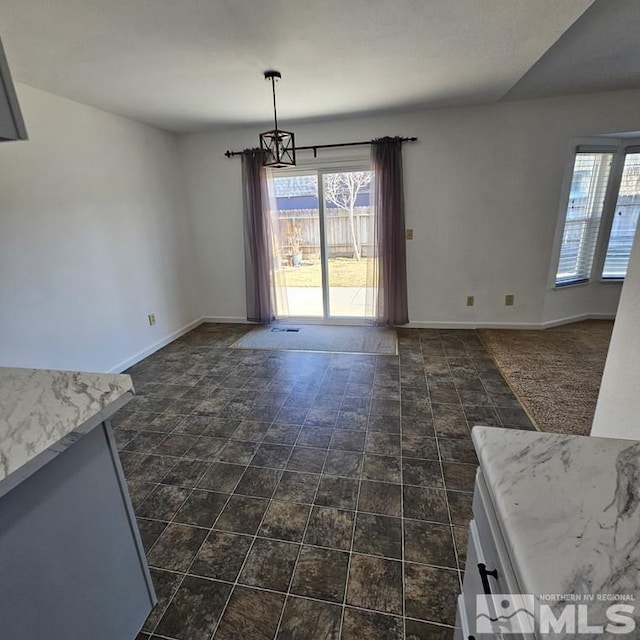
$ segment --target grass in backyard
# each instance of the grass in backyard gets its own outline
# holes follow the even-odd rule
[[[363,257],[360,261],[350,258],[329,258],[329,287],[359,287],[366,286],[368,273],[372,259]],[[286,285],[292,287],[321,287],[321,266],[319,261],[314,264],[304,264],[299,267],[283,267]]]

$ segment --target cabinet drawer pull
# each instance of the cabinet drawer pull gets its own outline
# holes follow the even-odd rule
[[[496,581],[498,578],[498,573],[497,568],[491,571],[487,570],[485,563],[479,563],[478,568],[480,575],[485,595],[492,595],[491,588],[489,582],[489,576],[493,577]]]

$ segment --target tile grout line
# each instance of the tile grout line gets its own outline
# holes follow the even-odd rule
[[[261,586],[238,583],[238,585],[251,589],[303,598],[337,606],[342,606],[334,602],[316,597],[283,591]],[[187,574],[209,582],[222,583],[233,586],[235,581],[194,573]],[[411,561],[407,561],[407,564],[423,566],[448,571],[458,571],[455,567]],[[347,606],[375,612],[385,615],[400,618],[402,614],[392,613],[349,603]],[[394,558],[357,551],[353,553],[373,559],[380,559],[395,562],[400,562],[399,558]],[[350,553],[344,549],[307,544],[303,545],[316,549]],[[184,572],[173,569],[168,569],[154,566],[153,568],[167,573],[183,576]],[[227,534],[236,535],[241,537],[252,538],[252,534],[241,534],[218,529],[210,531]],[[293,541],[258,536],[258,539],[293,544],[301,544]],[[452,626],[445,623],[418,618],[415,619],[445,626]]]
[[[228,504],[233,494],[233,489],[229,495],[218,515],[217,515],[211,528],[208,529],[209,533],[206,535],[193,556],[188,566],[182,575],[182,577],[172,595],[169,599],[162,613],[153,628],[151,635],[153,636],[176,596],[188,574],[190,569],[209,536],[209,534],[213,529],[217,521]],[[236,488],[242,476],[235,482],[234,489]],[[174,515],[175,516],[184,504],[184,502]],[[174,523],[172,518],[172,519],[167,526]],[[183,524],[183,526],[189,526],[182,523],[175,523],[176,524]],[[193,488],[190,495],[196,490]]]
[[[326,470],[330,451],[339,451],[350,452],[350,449],[331,449],[331,441],[327,447],[320,447],[324,452],[322,467],[318,480],[318,485],[314,493],[313,502],[309,505],[309,515],[305,524],[305,529],[303,533],[303,538],[300,542],[300,549],[297,556],[291,576],[290,584],[285,595],[285,602],[278,624],[278,630],[281,626],[285,607],[288,600],[295,595],[291,593],[291,589],[293,580],[300,556],[301,551],[304,541],[304,537],[306,534],[309,526],[311,514],[315,506],[315,502],[317,497],[322,479],[327,477],[348,478],[354,479],[353,476],[332,475],[327,473]],[[361,487],[364,474],[364,458],[367,454],[366,447],[361,451],[356,450],[352,452],[362,455],[362,463],[358,477],[358,489],[356,499],[356,506],[354,510],[354,525],[352,529],[351,548],[349,552],[349,561],[347,570],[347,574],[345,586],[345,595],[343,600],[340,627],[342,630],[346,606],[346,599],[351,559],[353,553],[354,539],[354,535],[356,527],[358,514],[360,513],[359,507],[361,492]],[[266,387],[258,387],[257,389],[262,392],[267,392],[269,388],[277,390],[278,384],[287,385],[287,397],[294,393],[294,389],[290,377],[278,377],[278,373],[269,373],[269,379],[270,381]],[[275,499],[274,496],[278,483],[277,484],[269,499],[268,503],[257,530],[253,537],[252,543],[238,576],[240,575],[246,563],[249,554],[253,548],[257,539],[264,538],[278,541],[278,538],[271,538],[259,535],[260,529],[264,521],[268,509]],[[404,508],[404,488],[405,486],[404,479],[401,475],[401,482],[397,484],[392,482],[391,485],[400,486],[401,494],[400,504],[402,513],[402,562],[405,563],[405,553]],[[295,447],[303,447],[306,445],[299,445],[299,440],[302,430],[306,427],[321,428],[314,425],[304,425],[297,425],[299,429],[295,439],[292,444],[282,445],[285,446],[291,446],[291,450],[287,458],[284,468],[279,469],[281,478],[283,473],[287,470],[286,465],[289,461]],[[200,474],[195,482],[193,487],[184,487],[190,489],[187,499],[177,508],[176,515],[183,506],[198,488],[197,484],[216,461],[216,459],[208,460],[209,464]],[[232,369],[228,371],[226,377],[231,377],[240,372],[238,370],[240,367],[245,368],[249,366],[248,362],[243,360],[237,361],[230,360],[232,362],[227,361],[227,365],[233,363]],[[440,437],[434,429],[434,437],[441,474],[443,477],[443,466],[444,462],[442,456]],[[402,454],[402,439],[404,431],[402,427],[402,411],[400,411],[400,431],[399,435],[400,439],[400,462],[401,474],[404,470],[404,457]],[[451,519],[451,510],[448,498],[448,491],[445,483],[445,492],[447,507],[447,512],[448,526],[453,538],[453,523]],[[216,634],[220,621],[223,617],[228,605],[229,600],[233,593],[238,583],[237,577],[229,596],[220,615],[220,619],[213,633]],[[363,395],[357,395],[352,397],[368,398],[369,404],[369,410],[368,415],[371,416],[371,411],[373,396],[375,392],[375,384],[370,393]],[[232,493],[245,476],[251,466],[251,462],[254,458],[256,453],[255,451],[242,474],[232,490]],[[342,389],[341,397],[342,397],[340,406],[335,408],[338,413],[343,410],[344,402],[346,395],[346,387]],[[455,561],[459,572],[460,570],[459,560],[455,538],[452,540],[456,556]],[[222,509],[212,527],[208,528],[202,527],[210,532],[214,529],[215,524],[226,507],[230,499],[228,499]],[[269,426],[274,425],[277,417],[277,412],[270,414],[268,422]],[[404,625],[406,628],[406,609],[404,605],[404,571],[403,574],[403,615]],[[457,406],[461,407],[464,413],[464,407],[462,404],[458,387],[454,382],[454,387],[460,403]],[[250,415],[251,409],[247,414],[242,417],[242,420],[255,420],[262,422],[259,417],[252,418]],[[327,362],[325,360],[324,367],[324,377],[327,377],[327,371],[331,368],[331,361]],[[281,369],[286,368],[286,360],[278,360],[278,365],[277,369]],[[194,561],[201,549],[202,544],[196,553],[187,569],[187,573],[190,571]],[[169,607],[180,587],[182,580],[169,602],[166,606],[164,614]],[[452,374],[451,364],[445,352],[444,356],[447,361],[447,366],[450,376]],[[460,358],[465,357],[470,357],[468,353],[464,354],[453,353],[451,357]],[[332,436],[337,432],[336,422],[334,421],[333,427],[326,430],[331,432]],[[316,386],[313,391],[314,397],[314,401],[317,400],[319,392]],[[174,517],[168,522],[160,520],[165,526],[175,522],[175,513]],[[167,436],[174,432],[185,419],[184,417],[175,428],[170,432],[166,432]],[[369,436],[369,433],[374,433],[365,428],[365,443]],[[274,467],[265,466],[265,467],[256,465],[252,468],[262,469],[260,468],[274,469]],[[152,488],[151,493],[156,490],[157,487],[164,483],[161,482],[152,484],[156,485]],[[450,625],[446,625],[436,622],[431,623],[451,629]],[[264,442],[264,436],[257,443],[258,449]],[[255,376],[257,382],[264,377],[260,374]],[[402,399],[402,383],[399,394],[400,403]],[[431,403],[429,403],[428,411],[431,411],[433,418],[433,412]],[[150,455],[150,452],[147,451],[143,454],[136,452],[132,452],[141,455]],[[289,470],[292,473],[304,473],[304,471]],[[402,374],[402,365],[399,363],[399,369],[400,377]],[[177,459],[175,467],[180,459],[187,459],[184,455]],[[298,596],[301,598],[311,600],[316,600],[305,596]],[[349,430],[356,433],[363,431],[359,429]],[[422,342],[420,342],[420,348],[424,359],[424,353],[422,349]],[[408,361],[409,368],[412,368],[413,361]],[[280,411],[284,405],[284,401],[278,406]],[[267,358],[262,363],[267,369]],[[238,440],[232,440],[230,435],[226,440],[229,442]],[[278,445],[281,443],[273,441],[268,444],[274,444]],[[251,440],[239,440],[239,442],[251,442]],[[425,457],[416,459],[427,460],[431,458]],[[145,498],[141,504],[147,501],[150,494]],[[198,438],[203,437],[203,432],[197,435]],[[220,418],[219,416],[213,415],[209,418]],[[260,396],[256,396],[256,402],[259,402]],[[240,494],[231,493],[229,498],[233,495],[244,495]],[[440,338],[440,345],[444,344],[442,338]],[[305,389],[301,389],[298,393],[304,393]],[[142,429],[142,431],[152,431],[152,429]],[[384,454],[377,453],[372,455],[380,456]],[[360,393],[360,390],[353,389],[356,393]],[[372,557],[383,557],[372,554],[371,554]],[[258,587],[249,587],[260,590],[262,589]],[[204,374],[200,379],[207,378]],[[410,380],[407,386],[412,386]],[[374,512],[371,512],[375,515],[382,515]],[[325,601],[318,599],[318,602],[325,602]],[[382,430],[380,433],[389,433]],[[148,518],[148,520],[156,520],[153,518]],[[474,364],[474,370],[478,371]],[[152,452],[151,455],[159,455]],[[204,488],[203,491],[211,491]],[[202,577],[205,579],[210,579],[205,576]],[[450,567],[441,567],[443,568],[450,569]],[[185,431],[185,435],[192,435],[187,433]],[[424,487],[419,484],[415,486]],[[291,543],[290,539],[289,541],[281,541]],[[269,591],[267,588],[261,590]],[[423,366],[423,373],[426,373]],[[439,565],[429,565],[437,567]],[[384,612],[377,612],[380,613],[384,615]],[[185,373],[180,375],[189,375]],[[193,384],[191,388],[197,385]],[[253,387],[247,386],[248,389]],[[230,400],[225,407],[231,402]],[[187,525],[190,526],[198,526],[196,525]],[[155,542],[151,549],[155,546]],[[397,557],[393,560],[397,561]],[[174,572],[179,574],[182,572]],[[368,609],[361,608],[366,611]],[[257,406],[254,402],[254,407]],[[175,414],[167,414],[170,415],[177,415]],[[408,486],[413,486],[415,485],[405,485]],[[462,493],[469,493],[467,492],[459,492]],[[363,511],[362,513],[369,513]],[[443,523],[436,523],[441,525]],[[171,572],[171,570],[164,570]],[[323,548],[319,545],[316,546]],[[170,469],[167,474],[171,471]],[[186,575],[185,573],[183,580]],[[326,547],[330,549],[331,547]]]
[[[402,578],[401,582],[402,592],[402,627],[403,638],[406,638],[406,596],[405,573],[406,562],[405,561],[405,523],[404,500],[404,466],[403,443],[403,423],[402,400],[402,357],[400,354],[399,359],[399,392],[400,414],[400,455],[401,491],[401,559]],[[426,383],[426,374],[425,376],[425,385]],[[401,354],[400,348],[399,353]]]
[[[238,582],[255,542],[258,538],[258,534],[263,523],[270,505],[273,501],[273,497],[277,488],[277,484],[271,495],[271,497],[259,524],[249,549],[230,592],[229,596],[221,612],[220,617],[211,637],[213,639],[218,629],[229,603],[231,597],[239,583]],[[275,633],[277,635],[288,599],[290,594],[290,590],[293,580],[302,548],[304,539],[313,509],[322,478],[322,469],[318,479],[318,484],[315,491],[313,503],[310,508],[302,538],[300,542],[298,551],[285,597],[282,610],[278,622]],[[302,432],[303,425],[302,425],[291,448],[287,462],[279,478],[281,478],[289,461]],[[328,447],[325,451],[323,462],[323,470],[324,468],[329,451]],[[318,389],[314,393],[314,403],[318,393]],[[295,544],[290,541],[286,541],[290,544]],[[326,375],[326,366],[324,376]],[[294,392],[292,390],[289,395]],[[282,405],[284,407],[284,401]]]
[[[267,506],[262,516],[255,533],[252,537],[252,541],[234,581],[232,585],[224,605],[221,610],[217,621],[211,634],[210,639],[213,639],[219,628],[230,601],[238,585],[245,586],[251,589],[251,585],[242,585],[239,581],[241,574],[245,567],[252,550],[258,537],[257,533],[260,529],[263,523],[272,501],[269,497]],[[200,551],[200,548],[194,558],[194,559],[189,568],[190,569],[197,556]],[[227,533],[238,534],[241,532],[228,532]],[[272,494],[275,492],[276,488],[274,487]]]
[[[285,596],[283,605],[276,627],[274,635],[274,640],[278,636],[286,608],[291,595],[291,589],[306,536],[309,524],[311,519],[322,480],[322,472],[326,463],[326,459],[328,455],[328,447],[323,461],[323,465],[319,475],[318,482],[307,518],[300,542],[300,544],[296,558],[294,562],[293,568]],[[302,430],[302,428],[298,435],[298,439]],[[317,391],[315,395],[317,396]]]
[[[358,476],[358,486],[354,511],[354,520],[351,532],[350,548],[348,554],[347,569],[345,578],[344,591],[340,621],[338,633],[338,638],[341,638],[346,610],[351,564],[354,552],[353,548],[355,540],[355,535],[358,518],[362,479],[364,467],[364,460],[368,435],[368,428],[365,432],[360,469]],[[369,402],[369,411],[367,415],[367,426],[368,426],[371,413],[372,402]],[[374,381],[375,379],[375,366],[374,368]]]
[[[353,475],[344,475],[333,473],[303,471],[296,469],[288,469],[281,467],[262,465],[247,465],[217,460],[207,460],[200,458],[185,458],[180,460],[208,463],[209,467],[199,477],[199,481],[210,468],[215,463],[269,470],[300,474],[309,473],[313,475],[325,475],[332,478],[355,479]],[[166,483],[161,481],[147,483],[155,486],[138,506],[142,506],[147,500],[156,487],[163,486],[197,490],[210,493],[227,493],[216,489],[210,489],[198,486],[192,487],[180,484]],[[395,457],[389,454],[379,454],[353,449],[334,449],[323,447],[310,447],[301,444],[298,448],[364,455],[383,457]],[[403,483],[369,478],[363,478],[364,480],[386,484],[419,488],[443,489],[443,486],[424,484]],[[404,456],[408,459],[423,462],[438,462],[440,458],[430,457]],[[477,467],[477,464],[455,460],[442,459],[444,462]],[[474,492],[461,489],[449,488],[446,490],[455,493],[471,494]],[[149,516],[138,516],[143,519],[164,522],[169,521]],[[440,438],[444,440],[454,440],[463,442],[468,439]],[[274,444],[287,447],[294,445],[280,445],[270,442],[258,444]],[[243,495],[251,497],[261,497],[250,494],[237,493]],[[428,436],[421,436],[435,441],[436,437]],[[363,433],[360,431],[350,430],[354,433]],[[241,441],[234,442],[256,442],[254,441]],[[299,425],[286,425],[290,427]],[[386,433],[384,432],[371,432],[375,433]],[[376,512],[365,512],[375,514]],[[432,522],[437,523],[434,519]]]
[[[349,605],[349,607],[365,613],[372,613],[386,617],[393,618],[400,620],[402,616],[398,614],[393,614],[374,609],[369,609],[356,605]],[[439,627],[449,630],[455,630],[454,626],[435,621],[427,620],[410,616],[407,616],[406,619]],[[294,597],[324,605],[339,606],[338,604],[304,595],[290,594]],[[252,586],[247,588],[249,588],[257,591],[279,595],[287,595],[281,592],[262,587]],[[177,638],[160,634],[153,634],[153,637],[164,638],[168,640],[178,640]],[[209,578],[202,578],[212,582],[220,582],[231,585],[232,583],[225,581],[221,581]],[[149,632],[143,631],[144,634],[149,634]]]
[[[151,546],[148,551],[145,552],[145,557],[149,555],[166,529],[172,524],[177,524],[185,526],[197,526],[195,525],[190,525],[187,523],[175,521],[175,518],[179,512],[196,490],[197,488],[197,484],[204,475],[210,469],[214,462],[211,462],[203,472],[198,477],[194,487],[185,487],[178,485],[163,485],[162,483],[158,483],[155,487],[165,486],[189,489],[189,493],[185,499],[176,510],[171,519],[167,521],[165,520],[160,520],[152,518],[146,518],[140,515],[140,518],[150,520],[162,522],[166,525],[161,533]],[[150,494],[140,506],[150,498],[152,494]],[[199,528],[207,528],[203,527],[196,527]],[[135,514],[137,519],[139,517]]]
[[[240,578],[250,555],[258,538],[258,534],[271,505],[273,501],[273,497],[284,472],[293,452],[295,446],[295,442],[292,447],[284,467],[281,471],[278,481],[274,487],[264,512],[257,527],[249,548],[234,581],[227,598],[209,639],[212,640],[217,632],[224,616],[228,608],[231,599],[239,583]],[[234,489],[238,486],[244,476],[250,468],[250,463],[257,453],[257,448],[245,470],[235,486]],[[191,568],[200,550],[200,548],[194,557],[189,569]],[[296,437],[296,443],[299,436],[301,429]],[[287,398],[294,392],[290,391]],[[282,408],[286,400],[281,405]],[[271,425],[274,425],[272,420]],[[212,531],[215,526],[215,522],[214,524]],[[235,495],[233,492],[231,495]],[[238,532],[232,532],[237,534]],[[246,586],[250,588],[248,584]]]
[[[315,491],[313,501],[305,527],[298,555],[296,559],[290,583],[288,587],[286,598],[281,617],[278,624],[276,635],[280,629],[285,608],[290,596],[296,594],[291,594],[291,589],[306,536],[313,512],[315,507],[320,505],[316,505],[317,497],[323,477],[341,477],[331,475],[325,473],[326,466],[332,440],[336,430],[337,419],[339,417],[342,405],[346,396],[346,390],[348,383],[348,374],[345,382],[343,391],[341,395],[340,408],[337,409],[337,415],[333,425],[331,438],[323,463],[323,467],[320,473],[319,481]],[[364,451],[361,455],[363,456],[362,465],[364,460]],[[325,371],[324,378],[328,374]],[[345,593],[346,591],[346,581],[345,583]],[[308,545],[314,547],[317,545]],[[338,552],[343,550],[334,550]],[[354,524],[355,522],[355,514],[354,516]]]
[[[172,603],[189,573],[189,569],[191,569],[196,558],[200,552],[205,543],[209,536],[209,534],[207,534],[193,556],[187,568],[177,586],[173,594],[169,599],[164,610],[157,621],[152,630],[151,635],[155,635],[154,634]],[[229,495],[222,508],[214,521],[213,525],[209,528],[209,532],[211,532],[215,526],[215,524],[218,520],[229,503],[230,499],[233,494],[233,490],[237,487],[241,479],[246,472],[246,468],[244,473],[239,477]],[[180,509],[184,506],[184,502],[174,515],[174,519]],[[209,470],[216,460],[212,461],[207,470]],[[195,490],[195,486],[191,491],[189,495],[192,495]],[[229,595],[230,598],[233,588]],[[247,470],[249,467],[247,464]],[[231,439],[229,437],[228,441]],[[172,520],[173,523],[173,517]]]
[[[443,477],[445,492],[445,496],[450,529],[457,568],[458,568],[458,572],[457,576],[460,589],[462,593],[462,580],[460,562],[458,548],[454,534],[453,523],[451,516],[451,510],[449,502],[449,497],[446,480],[444,480],[444,470],[440,448],[439,438],[436,431],[436,442],[440,459],[441,470]],[[462,403],[462,399],[459,393],[458,386],[454,380],[454,387],[458,396],[459,401],[468,429],[468,424]],[[445,352],[445,357],[450,374],[453,379],[453,372],[452,372],[449,360]]]
[[[150,554],[152,550],[156,545],[162,534],[172,524],[177,524],[185,526],[193,526],[186,523],[176,522],[175,518],[179,512],[193,494],[197,488],[197,484],[213,465],[215,461],[214,460],[210,461],[203,460],[203,462],[209,462],[208,466],[203,470],[194,483],[194,487],[186,487],[179,485],[174,485],[162,484],[162,482],[157,483],[156,486],[139,506],[142,507],[156,490],[158,487],[163,486],[174,487],[188,489],[189,491],[188,495],[176,510],[169,521],[160,520],[158,521],[166,523],[165,527],[160,535],[154,542],[145,554],[145,557]],[[190,459],[181,457],[171,469],[163,477],[163,480],[177,465],[181,461]],[[138,517],[135,511],[138,509],[134,509],[134,515]],[[158,520],[151,518],[146,518],[152,520]]]
[[[282,542],[292,544],[303,544],[294,541],[281,538],[270,537],[263,535],[256,535],[230,531],[219,529],[208,529],[204,527],[193,527],[211,533],[216,532],[235,535],[247,538],[262,540],[277,542]],[[452,571],[457,571],[457,567],[425,562],[407,560],[407,564],[413,564]],[[400,562],[399,558],[361,551],[354,551],[354,553],[374,559],[381,559],[396,562]],[[316,549],[350,553],[350,551],[341,548],[309,543],[304,543],[304,545]],[[190,573],[190,575],[208,580],[233,584],[233,582],[225,579],[204,575],[200,573]],[[164,568],[152,564],[152,568],[171,573],[182,574],[186,572],[173,569]],[[249,588],[260,588],[256,586],[240,583],[240,586],[245,586]],[[282,591],[261,587],[264,589],[280,593],[287,593]],[[449,526],[445,523],[430,523],[445,527]],[[390,518],[399,520],[400,518],[393,516],[386,516],[382,515],[382,517]],[[417,522],[426,522],[424,521],[414,520]],[[390,613],[388,615],[400,615]],[[289,503],[292,504],[302,504],[300,503]],[[292,594],[296,596],[300,594]]]

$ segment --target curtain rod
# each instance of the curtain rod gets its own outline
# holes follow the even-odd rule
[[[304,150],[313,150],[314,154],[314,158],[317,158],[317,150],[319,149],[345,147],[360,146],[370,145],[374,141],[369,141],[351,142],[345,143],[323,144],[303,146],[297,146],[295,151]],[[240,155],[244,152],[240,151],[233,151],[227,150],[224,155],[228,158]],[[417,141],[417,137],[401,137],[398,139],[402,142],[413,142]]]

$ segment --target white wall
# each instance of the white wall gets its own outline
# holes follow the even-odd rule
[[[359,140],[385,135],[418,135],[419,142],[405,146],[405,186],[407,226],[415,230],[415,239],[408,242],[408,268],[410,319],[415,324],[454,326],[537,326],[587,314],[613,315],[621,286],[614,284],[596,284],[553,292],[549,284],[552,249],[556,231],[562,182],[574,139],[597,134],[640,129],[639,92],[628,91],[462,108],[432,110],[371,118],[293,125],[298,145]],[[202,314],[208,317],[239,319],[245,317],[245,300],[242,243],[242,199],[239,158],[226,159],[223,151],[257,145],[258,128],[183,136],[179,141],[202,278]],[[515,307],[504,307],[504,295],[515,294]],[[465,307],[467,294],[476,296],[476,307]]]
[[[119,369],[128,361],[198,318],[192,238],[186,208],[175,136],[135,122],[19,84],[18,93],[30,140],[0,144],[0,365],[105,371]],[[146,314],[156,313],[157,326],[149,327]]]
[[[168,339],[201,316],[234,319],[245,318],[240,161],[223,157],[224,150],[256,145],[258,128],[176,137],[153,128],[19,84],[18,92],[31,140],[0,145],[0,365],[116,371]],[[622,92],[486,106],[426,111],[294,126],[299,144],[338,142],[387,135],[417,135],[420,142],[405,146],[407,225],[415,230],[415,240],[408,242],[408,270],[411,320],[417,324],[535,326],[589,313],[608,314],[615,312],[619,285],[599,285],[555,291],[549,289],[549,271],[562,182],[573,139],[601,133],[640,130],[640,92]],[[505,293],[516,295],[515,307],[503,306]],[[159,324],[149,328],[146,314],[155,312]],[[466,295],[476,295],[476,307],[464,307]]]
[[[591,436],[611,437],[640,440],[640,244],[638,240],[640,234],[636,234],[636,238],[625,283],[623,288],[599,394]]]

